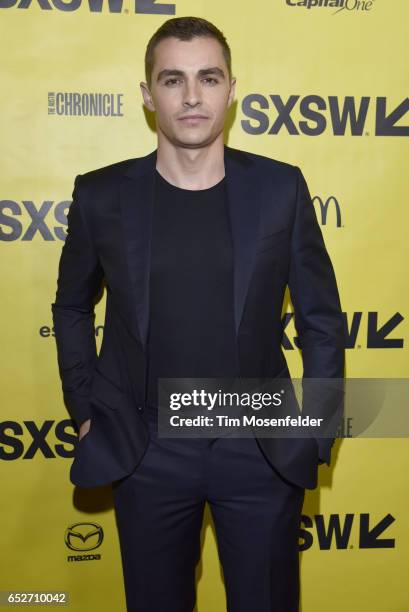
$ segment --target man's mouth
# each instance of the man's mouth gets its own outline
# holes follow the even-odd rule
[[[208,119],[208,117],[201,115],[185,115],[187,116],[180,117],[179,120],[181,121],[200,120],[204,119]]]

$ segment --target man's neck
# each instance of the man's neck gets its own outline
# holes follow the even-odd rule
[[[163,178],[172,184],[183,189],[197,190],[209,188],[221,181],[225,175],[224,160],[224,145],[222,140],[216,140],[208,146],[195,148],[177,147],[167,141],[158,143],[156,168]]]

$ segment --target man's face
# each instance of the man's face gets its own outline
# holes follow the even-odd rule
[[[208,145],[216,139],[223,131],[227,111],[234,99],[235,79],[229,80],[228,71],[220,43],[216,39],[207,37],[196,37],[189,41],[181,41],[173,37],[162,40],[155,49],[154,54],[155,59],[152,74],[152,79],[150,91],[145,83],[140,83],[145,105],[156,114],[156,125],[159,132],[174,145],[189,148],[196,148]]]

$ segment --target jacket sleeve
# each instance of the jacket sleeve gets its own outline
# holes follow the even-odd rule
[[[75,180],[72,201],[67,217],[68,222],[67,233],[59,261],[57,286],[55,302],[51,304],[57,351],[58,364],[64,399],[71,417],[78,427],[91,416],[89,401],[92,375],[97,356],[94,321],[95,317],[94,309],[95,299],[102,286],[103,272],[86,225],[81,201],[85,194],[81,184],[81,174]]]
[[[296,166],[297,183],[295,216],[291,241],[291,252],[288,284],[294,309],[296,329],[303,362],[303,414],[324,417],[326,423],[333,423],[329,431],[334,431],[333,422],[339,424],[343,411],[343,383],[345,360],[345,327],[335,275],[331,260],[325,246],[322,234],[306,182],[300,168]],[[330,466],[330,452],[336,437],[317,438],[319,457],[319,463],[325,462]],[[305,379],[328,379],[312,381]]]

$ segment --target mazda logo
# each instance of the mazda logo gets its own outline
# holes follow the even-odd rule
[[[68,548],[75,551],[88,551],[93,550],[99,547],[103,540],[103,530],[100,525],[93,523],[74,523],[67,528],[65,534],[65,542]]]

